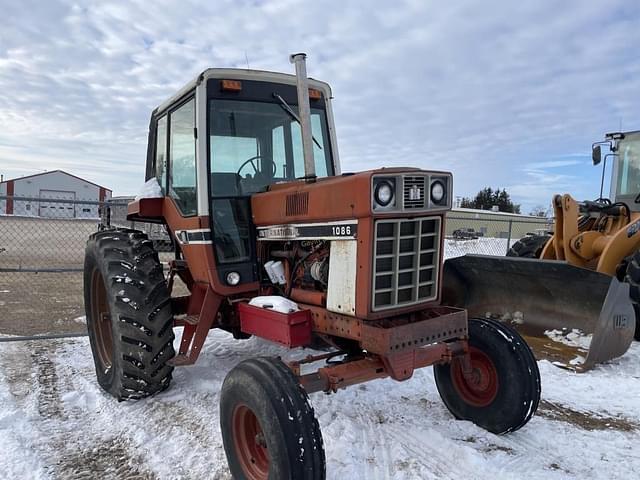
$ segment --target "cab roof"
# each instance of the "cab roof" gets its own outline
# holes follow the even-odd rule
[[[209,79],[222,79],[245,80],[261,81],[291,85],[296,85],[296,75],[267,71],[230,68],[210,68],[205,70],[179,90],[155,109],[154,113],[164,110],[174,103],[182,98],[197,86]],[[309,78],[308,81],[309,87],[322,91],[325,98],[332,98],[330,85],[324,82]]]

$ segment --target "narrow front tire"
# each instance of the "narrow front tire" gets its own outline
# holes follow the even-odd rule
[[[309,404],[307,395],[290,369],[279,359],[261,357],[250,359],[242,362],[229,372],[223,383],[220,400],[220,418],[223,441],[231,474],[236,480],[265,480],[270,479],[293,480],[325,480],[325,458],[321,432],[313,410]]]
[[[534,357],[529,347],[514,329],[497,321],[485,319],[469,319],[469,352],[471,364],[471,375],[464,376],[462,358],[454,359],[451,363],[434,366],[434,374],[437,387],[443,401],[448,409],[457,419],[468,420],[493,433],[500,434],[511,432],[519,429],[529,421],[537,409],[541,392],[539,371]]]

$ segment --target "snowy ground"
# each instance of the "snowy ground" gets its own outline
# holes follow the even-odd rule
[[[331,395],[315,394],[311,396],[325,439],[328,479],[574,479],[640,479],[640,344],[635,343],[624,357],[582,375],[559,369],[546,362],[539,362],[543,381],[543,400],[537,416],[520,431],[506,436],[494,436],[467,422],[454,421],[439,399],[430,368],[418,371],[412,380],[402,383],[382,379]],[[119,403],[104,394],[95,383],[88,339],[0,343],[0,479],[44,478],[229,479],[218,423],[218,393],[225,375],[237,362],[255,355],[297,355],[260,340],[235,341],[223,332],[212,331],[197,366],[176,369],[172,388],[163,394],[143,401]]]
[[[375,381],[331,395],[315,394],[310,397],[323,431],[327,456],[328,479],[598,479],[640,479],[640,344],[635,342],[626,356],[581,375],[540,362],[544,397],[537,415],[524,429],[507,436],[494,436],[469,423],[454,420],[440,401],[430,368],[419,370],[409,382]],[[172,388],[163,394],[143,401],[119,403],[104,394],[96,384],[88,339],[0,343],[0,479],[98,478],[103,479],[230,479],[219,431],[218,393],[226,373],[238,362],[256,355],[301,356],[301,352],[288,352],[256,338],[239,343],[223,332],[212,331],[197,366],[176,369]],[[445,242],[445,255],[449,257],[472,253],[504,255],[508,240],[483,238],[478,240]],[[31,297],[7,301],[10,290],[28,296],[28,290],[0,284],[0,317],[6,317],[13,326],[20,301],[26,305],[36,304]],[[16,333],[45,333],[56,318],[55,309],[41,308],[41,317],[27,311],[34,323],[31,330]],[[68,324],[83,329],[70,314]]]

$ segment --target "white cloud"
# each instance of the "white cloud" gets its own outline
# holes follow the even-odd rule
[[[578,165],[582,165],[586,162],[578,160],[552,160],[548,161],[536,162],[527,164],[527,168],[531,170],[535,170],[553,168],[559,168]]]
[[[586,179],[582,163],[569,164],[572,153],[586,150],[607,131],[616,130],[621,118],[625,127],[634,128],[640,72],[634,47],[640,40],[639,7],[619,0],[586,2],[436,2],[432,1],[376,2],[277,0],[265,2],[224,0],[213,2],[90,2],[86,1],[4,2],[0,39],[0,173],[25,174],[43,169],[66,168],[122,193],[135,192],[142,181],[148,116],[154,107],[207,66],[246,67],[245,53],[252,68],[292,71],[287,54],[298,50],[309,53],[309,74],[333,84],[339,144],[345,172],[390,164],[454,170],[458,194],[470,195],[487,185],[508,187],[516,201],[533,204],[548,203],[547,195],[561,189],[593,197],[600,186],[592,169]],[[555,160],[575,169],[561,175],[544,174]]]

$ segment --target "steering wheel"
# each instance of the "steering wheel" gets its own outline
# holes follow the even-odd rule
[[[248,159],[244,162],[242,164],[238,169],[236,173],[238,176],[242,177],[240,173],[245,166],[249,164],[253,167],[254,172],[254,176],[259,173],[257,166],[258,165],[254,162],[259,159],[263,159],[262,155],[257,155]],[[274,162],[271,162],[272,168],[272,176],[275,176],[277,167]]]

